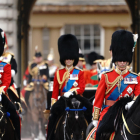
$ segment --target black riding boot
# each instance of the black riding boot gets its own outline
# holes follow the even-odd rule
[[[15,129],[17,136],[19,140],[21,139],[20,134],[20,120],[19,116],[16,111],[15,107],[11,101],[4,95],[2,93],[2,104],[6,110],[6,112],[9,112],[10,114],[10,119],[11,119]]]
[[[63,98],[61,97],[52,107],[50,113],[51,111],[51,114],[49,118],[48,129],[47,140],[52,140],[54,132],[55,127],[58,119],[60,118],[63,113],[65,109],[65,103]]]
[[[51,114],[49,118],[48,129],[47,136],[47,140],[52,140],[53,139],[53,135],[55,127],[56,122],[57,120],[57,116],[56,116],[53,114]]]

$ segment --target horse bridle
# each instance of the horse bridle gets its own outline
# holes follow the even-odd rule
[[[69,111],[66,111],[66,117],[65,117],[65,121],[64,121],[64,140],[66,140],[66,136],[69,140],[72,140],[73,137],[73,133],[71,133],[71,136],[69,137],[68,133],[66,132],[66,127],[68,125],[68,128],[69,128],[69,125],[67,120],[69,115]],[[70,109],[70,111],[75,111],[75,117],[76,119],[79,119],[77,118],[78,115],[77,114],[78,114],[78,111],[81,111],[82,109],[75,109],[75,110],[74,109]],[[83,134],[84,134],[82,130],[82,134],[81,135],[82,135],[82,139],[84,139]],[[66,101],[65,98],[63,98],[65,100],[65,104],[67,106],[67,102]],[[80,125],[80,124],[78,123]],[[73,127],[75,127],[73,126]],[[74,105],[74,104],[73,104]],[[80,105],[80,104],[79,104]],[[75,106],[74,106],[75,107]],[[78,106],[79,107],[79,106]],[[80,127],[81,128],[81,127]],[[70,130],[70,129],[69,129]]]

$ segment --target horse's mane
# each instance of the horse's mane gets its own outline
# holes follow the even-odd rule
[[[138,96],[134,103],[127,113],[125,117],[126,117],[126,119],[132,115],[135,110],[140,104],[140,95],[138,95]]]

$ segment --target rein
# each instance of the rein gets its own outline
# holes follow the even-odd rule
[[[128,126],[124,117],[123,112],[122,113],[122,117],[124,125],[129,133],[132,135],[140,135],[140,133],[136,134],[133,134],[130,130]],[[132,121],[132,120],[131,119],[131,121]]]
[[[46,80],[42,79],[41,80],[39,79],[32,79],[32,82],[46,82]]]

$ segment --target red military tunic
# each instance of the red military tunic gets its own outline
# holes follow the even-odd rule
[[[119,100],[119,98],[127,96],[136,96],[140,94],[140,77],[136,74],[129,71],[127,69],[122,72],[121,80],[122,79],[126,79],[126,78],[125,77],[130,75],[131,73],[131,78],[135,77],[134,79],[137,80],[133,83],[129,84],[127,84],[123,81],[121,82],[125,83],[127,85],[126,86],[122,92],[119,92],[117,89],[118,93],[117,91],[118,95],[120,93],[119,97],[117,96],[118,97],[115,101],[110,99],[111,96],[110,96],[117,86],[119,86],[119,82],[115,82],[115,80],[118,81],[117,78],[120,79],[119,76],[120,76],[120,72],[117,68],[113,70],[102,75],[101,79],[98,86],[95,96],[95,101],[93,107],[93,119],[95,120],[99,119],[98,125],[102,119],[105,114],[108,110],[110,106],[112,106],[115,102]],[[105,98],[107,107],[105,107],[101,113],[100,112]],[[131,79],[129,78],[127,79],[127,80]],[[99,118],[99,114],[100,114],[100,118]],[[108,100],[109,99],[111,100]]]
[[[4,86],[5,88],[4,87],[3,91],[5,94],[7,90],[10,85],[11,79],[11,65],[4,62],[0,61],[0,87]]]
[[[58,98],[59,94],[59,88],[60,90],[60,95],[61,97],[64,93],[63,90],[66,85],[66,84],[69,79],[71,80],[71,78],[70,78],[74,70],[74,69],[78,69],[74,67],[73,66],[69,72],[65,66],[65,68],[57,70],[57,72],[55,74],[53,87],[52,98],[51,100],[54,100],[51,102],[53,102],[52,104],[56,102]],[[82,94],[84,92],[85,88],[84,76],[84,72],[81,70],[80,70],[77,76],[77,78],[73,84],[70,90],[71,91],[75,91],[77,95],[78,94]],[[64,78],[67,77],[66,79]]]

